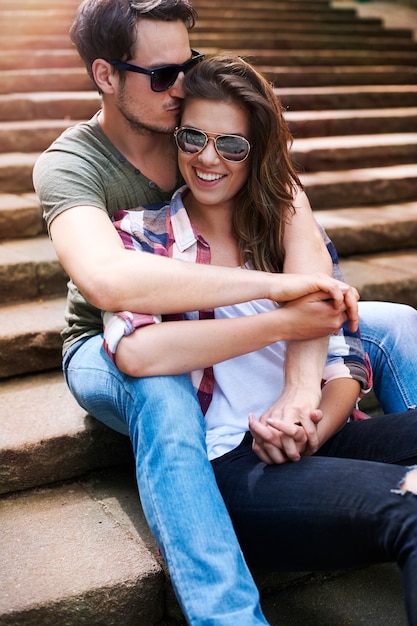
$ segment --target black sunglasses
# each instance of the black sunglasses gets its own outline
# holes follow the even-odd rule
[[[239,135],[217,134],[207,133],[203,131],[187,127],[176,128],[174,134],[175,140],[178,147],[181,151],[187,154],[197,154],[203,151],[212,137],[216,151],[220,157],[229,162],[242,162],[248,158],[251,146],[247,139]]]
[[[104,59],[114,67],[120,70],[130,71],[150,76],[150,83],[151,89],[155,92],[162,92],[171,88],[175,83],[180,72],[187,72],[204,58],[204,54],[191,49],[192,55],[191,59],[180,65],[174,64],[166,65],[155,68],[151,70],[147,69],[120,60]]]

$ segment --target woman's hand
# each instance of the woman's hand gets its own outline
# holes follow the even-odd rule
[[[359,299],[359,295],[356,289],[345,283],[332,278],[326,274],[318,273],[314,274],[283,274],[271,275],[272,278],[276,276],[277,283],[273,284],[268,297],[280,303],[298,300],[309,295],[316,296],[315,301],[323,300],[331,302],[333,307],[336,312],[344,312],[346,316],[343,321],[350,320],[350,329],[353,331],[357,330],[359,319],[357,303]]]
[[[309,446],[309,439],[304,424],[310,433],[317,429],[317,424],[323,416],[320,410],[316,409],[302,415],[303,425],[300,421],[295,421],[297,413],[293,413],[291,418],[288,413],[285,419],[277,419],[269,417],[265,417],[265,421],[260,420],[258,421],[252,413],[249,417],[249,425],[250,431],[253,437],[253,450],[266,464],[279,464],[291,461],[299,461],[302,455],[310,454],[315,450]]]

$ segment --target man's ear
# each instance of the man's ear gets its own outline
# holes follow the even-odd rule
[[[115,74],[112,70],[112,66],[108,62],[103,59],[94,59],[92,66],[92,73],[96,84],[100,91],[105,94],[114,94],[117,78]]]

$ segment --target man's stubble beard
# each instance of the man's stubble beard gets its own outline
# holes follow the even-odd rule
[[[131,130],[136,134],[142,136],[152,134],[172,135],[180,119],[180,115],[172,127],[163,126],[160,124],[154,124],[142,121],[132,112],[132,101],[128,98],[127,98],[123,88],[120,90],[118,102],[118,109],[120,113],[126,121]]]

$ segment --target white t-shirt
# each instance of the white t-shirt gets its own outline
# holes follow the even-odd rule
[[[281,341],[257,351],[219,363],[213,367],[215,380],[213,396],[206,415],[206,438],[208,454],[210,460],[222,455],[238,446],[248,429],[248,417],[251,412],[258,418],[278,399],[284,389],[284,368],[287,342]],[[257,300],[246,303],[218,308],[215,309],[215,318],[231,318],[256,314],[274,310],[277,305],[268,300]]]

